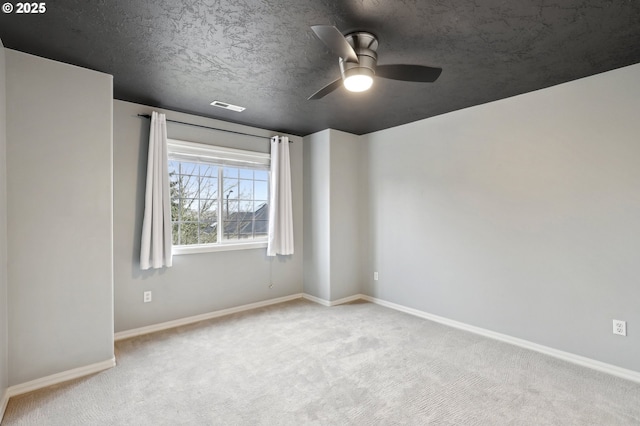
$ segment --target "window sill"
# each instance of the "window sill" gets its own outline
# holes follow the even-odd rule
[[[267,248],[267,241],[251,241],[253,242],[241,243],[227,243],[212,245],[201,245],[179,246],[172,246],[172,255],[180,255],[211,252],[229,251],[263,248]]]

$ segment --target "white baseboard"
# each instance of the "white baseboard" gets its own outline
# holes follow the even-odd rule
[[[304,293],[301,295],[304,299],[329,307],[351,302],[357,300],[361,300],[363,297],[363,295],[359,294],[332,301],[327,300],[323,299]]]
[[[115,333],[114,340],[117,341],[146,334],[173,328],[227,315],[280,303],[304,297],[301,293],[291,295],[267,300],[235,307],[174,320],[152,325]]]
[[[326,306],[334,306],[362,299],[364,297],[359,294],[333,301],[329,301],[304,293],[298,293],[291,295],[267,300],[216,311],[151,325],[115,333],[114,340],[117,341],[165,330],[206,320],[263,307],[301,298]]]
[[[27,382],[9,387],[4,395],[8,398],[50,386],[86,376],[97,373],[116,366],[116,362],[115,357],[104,361],[65,371]]]
[[[8,389],[5,389],[1,397],[0,402],[0,425],[2,422],[2,420],[9,400]]]
[[[575,364],[629,380],[640,383],[640,372],[626,369],[589,358],[566,352],[532,342],[453,320],[401,305],[366,295],[358,295],[361,299],[396,310],[462,330],[531,350],[560,359]]]
[[[288,301],[301,298],[329,307],[351,302],[358,300],[363,300],[452,327],[548,355],[568,362],[640,383],[640,372],[626,369],[613,365],[549,347],[532,342],[453,320],[363,294],[359,294],[332,301],[327,300],[304,293],[299,293],[287,296],[199,315],[116,333],[114,337],[116,341],[206,320]]]

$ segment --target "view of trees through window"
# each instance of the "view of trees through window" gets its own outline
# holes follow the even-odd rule
[[[233,241],[266,238],[268,230],[268,171],[237,167],[232,167],[209,164],[170,160],[169,167],[172,224],[173,225],[173,245],[213,244]]]

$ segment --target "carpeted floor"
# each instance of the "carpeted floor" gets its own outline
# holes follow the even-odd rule
[[[117,367],[102,373],[10,399],[2,425],[321,425],[640,425],[640,385],[520,348],[447,327],[369,303],[362,302],[328,308],[301,299],[123,341],[116,343]]]

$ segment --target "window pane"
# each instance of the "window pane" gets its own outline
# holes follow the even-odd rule
[[[240,239],[241,238],[245,238],[252,237],[253,233],[253,221],[248,220],[239,222],[238,230]]]
[[[200,191],[199,198],[204,199],[213,199],[217,198],[218,184],[218,178],[200,177]]]
[[[217,200],[213,199],[214,200],[201,200],[200,211],[200,222],[215,223],[217,220]]]
[[[237,221],[242,221],[253,220],[253,212],[247,211],[243,211],[239,212],[236,218]]]
[[[207,223],[202,223],[201,221],[199,231],[199,244],[211,244],[217,242],[217,228],[216,223],[211,222]]]
[[[236,201],[226,201],[225,199],[224,203],[225,215],[225,220],[229,220],[233,219],[234,220],[237,215],[238,209],[238,202]]]
[[[180,198],[197,198],[199,190],[199,179],[197,176],[185,175],[181,175],[179,179],[180,181]]]
[[[225,199],[238,199],[238,179],[223,178],[223,195]]]
[[[255,201],[254,204],[255,219],[260,220],[267,220],[268,218],[268,206],[266,202],[260,201]]]
[[[172,194],[171,205],[171,221],[176,223],[179,219],[179,215],[180,207],[179,199],[173,197],[173,195]]]
[[[196,244],[198,243],[198,226],[197,222],[181,222],[180,225],[180,231],[179,236],[181,245],[185,245]]]
[[[180,176],[176,174],[170,174],[169,177],[170,195],[172,199],[173,202],[174,198],[176,203],[177,203],[177,197],[178,199],[180,195],[179,182]]]
[[[185,175],[198,175],[199,173],[199,165],[196,163],[180,162],[180,174]]]
[[[268,221],[266,220],[255,220],[254,223],[254,233],[255,237],[266,237],[268,233]]]
[[[251,201],[242,201],[240,202],[239,203],[239,213],[243,215],[243,216],[248,215],[251,219],[253,215],[253,202]]]
[[[257,180],[267,181],[268,179],[268,171],[262,170],[255,170],[254,173],[254,179]]]
[[[237,227],[238,223],[235,221],[224,221],[224,235],[223,233],[224,239],[230,240],[228,239],[237,239]]]
[[[179,221],[198,221],[198,208],[199,204],[197,199],[180,199],[180,208],[179,215],[180,213]]]
[[[254,198],[253,189],[253,182],[252,180],[248,180],[240,179],[239,182],[239,199],[246,200],[251,200]]]
[[[255,188],[254,199],[259,200],[267,200],[268,198],[268,183],[265,181],[256,181],[255,184]]]
[[[173,174],[178,174],[179,172],[179,162],[177,161],[168,161],[168,171],[170,175]]]
[[[218,166],[207,164],[200,164],[200,176],[211,177],[217,177],[218,175]]]
[[[238,204],[238,215],[237,220],[253,220],[253,202],[249,201],[240,201]]]
[[[253,170],[251,169],[239,169],[239,177],[242,179],[253,179]]]
[[[238,174],[239,170],[236,168],[228,167],[224,167],[223,170],[223,176],[225,177],[234,178],[238,178]]]
[[[178,229],[179,231],[179,226],[177,223],[173,223],[175,224],[172,224],[172,244],[174,245],[178,245],[179,243],[179,236]]]

